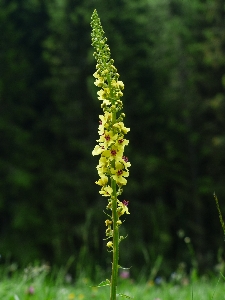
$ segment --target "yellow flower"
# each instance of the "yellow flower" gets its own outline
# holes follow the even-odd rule
[[[102,89],[101,90],[97,92],[98,96],[99,96],[98,99],[101,100],[106,100],[105,96],[106,97],[105,91]]]
[[[113,191],[113,189],[109,186],[106,186],[102,187],[102,188],[99,193],[106,197],[112,196],[111,195]]]
[[[108,169],[107,166],[102,165],[102,166],[97,165],[99,166],[96,167],[98,171],[98,175],[101,177],[108,173]]]
[[[120,175],[124,173],[122,172],[124,171],[120,170],[114,175],[112,175],[112,177],[116,182],[117,185],[125,185],[127,184],[127,180],[122,176]],[[128,176],[127,174],[126,178]]]
[[[108,160],[107,159],[105,156],[101,156],[99,160],[99,164],[97,168],[100,168],[108,166],[107,165]]]
[[[110,169],[112,175],[113,173],[112,178],[115,180],[118,185],[126,185],[127,181],[124,177],[128,177],[129,176],[129,172],[128,171],[124,171],[123,168],[123,164],[120,162],[115,162],[115,169],[113,168]]]
[[[128,161],[128,157],[124,156],[122,156],[122,160],[121,161],[124,166],[124,167],[128,172],[128,167],[132,166],[130,165],[132,164]]]
[[[125,127],[123,122],[117,122],[119,123],[115,123],[113,126],[114,128],[118,128],[123,134],[127,134],[128,131],[129,133],[130,129],[131,128],[127,128]]]
[[[108,160],[105,158],[107,157],[101,156],[101,158],[100,158],[98,166],[96,167],[98,171],[99,176],[101,177],[105,175],[106,174],[108,174]]]
[[[115,164],[117,165],[121,160],[122,162],[123,153],[124,149],[122,147],[118,147],[117,145],[117,148],[114,144],[114,146],[112,146],[110,150],[107,150],[102,153],[102,157],[104,157],[110,162],[114,161],[115,159]],[[120,168],[123,168],[124,165],[120,163]],[[119,167],[118,165],[117,170]]]
[[[113,233],[113,231],[109,226],[106,230],[106,236],[111,237],[112,237]]]
[[[102,175],[100,179],[97,181],[95,183],[101,186],[105,186],[108,182],[108,177],[104,175]]]
[[[101,137],[102,133],[103,135],[105,130],[106,129],[109,127],[112,117],[112,113],[106,111],[104,115],[99,115],[100,120],[99,124],[100,123],[99,125],[98,132]]]
[[[100,74],[99,76],[98,71],[97,71],[92,75],[96,78],[100,78]]]
[[[125,200],[122,202],[118,200],[118,211],[120,215],[121,215],[125,214],[123,213],[130,214],[128,210],[128,201]]]
[[[124,89],[124,85],[122,81],[118,81],[112,80],[111,85],[116,88],[123,90]]]
[[[103,89],[102,89],[99,91],[97,93],[99,97],[97,98],[100,100],[109,100],[110,98],[110,89],[106,87]]]
[[[96,145],[93,151],[92,152],[93,157],[94,155],[98,155],[102,153],[104,151],[105,151],[104,147],[102,146]]]
[[[99,75],[96,71],[93,75],[96,79],[94,83],[96,86],[101,87],[102,87],[102,86],[104,82],[104,78],[100,76]]]
[[[75,294],[74,293],[70,293],[68,296],[68,299],[71,300],[75,299]]]
[[[118,148],[123,147],[123,148],[129,144],[129,140],[127,140],[121,137],[119,137],[115,144]]]
[[[107,149],[107,148],[117,140],[118,135],[113,133],[113,131],[105,131],[103,135],[101,135],[99,140],[98,140],[101,145]]]
[[[108,241],[110,242],[107,242],[106,246],[110,248],[114,247],[113,246],[113,245],[112,241]]]
[[[117,81],[117,84],[123,91],[124,87],[124,83],[121,81]]]
[[[106,226],[110,226],[112,223],[112,221],[108,219],[105,221]]]

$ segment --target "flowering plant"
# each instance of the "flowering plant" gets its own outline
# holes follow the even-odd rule
[[[119,80],[119,75],[112,59],[109,47],[106,42],[108,40],[104,36],[104,32],[96,10],[94,10],[91,20],[92,34],[92,45],[95,49],[94,56],[97,62],[96,69],[98,70],[92,75],[96,78],[94,84],[101,89],[97,92],[104,114],[99,116],[99,125],[98,130],[99,136],[98,143],[92,152],[93,155],[100,155],[99,163],[97,167],[98,174],[100,179],[95,183],[101,187],[100,194],[108,199],[106,208],[111,211],[111,215],[107,214],[109,218],[105,221],[106,227],[106,238],[108,241],[106,245],[108,250],[113,252],[112,274],[111,281],[106,281],[105,284],[109,284],[111,288],[110,300],[116,300],[117,285],[119,250],[119,243],[125,238],[119,235],[119,228],[122,223],[120,218],[125,214],[129,214],[128,207],[129,201],[125,200],[121,201],[117,198],[122,194],[122,187],[128,183],[126,178],[130,175],[128,169],[131,165],[124,153],[124,148],[128,145],[129,141],[124,136],[129,132],[129,128],[125,127],[123,121],[125,114],[121,112],[123,104],[120,99],[123,95],[124,83]]]

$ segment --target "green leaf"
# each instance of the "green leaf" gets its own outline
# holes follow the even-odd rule
[[[96,286],[92,286],[95,287],[101,287],[110,285],[110,280],[106,279],[106,280],[101,282],[101,283]]]
[[[129,267],[123,267],[120,265],[118,265],[118,268],[120,268],[124,270],[130,270],[132,267],[133,266]]]
[[[116,295],[129,299],[134,299],[134,298],[124,294],[119,293],[119,294]]]

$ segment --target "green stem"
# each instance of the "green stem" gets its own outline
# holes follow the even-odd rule
[[[118,270],[119,250],[119,229],[117,224],[118,218],[117,205],[116,186],[116,182],[112,178],[111,183],[111,185],[113,190],[112,205],[112,209],[113,229],[113,255],[112,270],[111,283],[110,300],[116,300],[117,288]]]
[[[117,223],[118,219],[117,204],[117,194],[116,183],[114,179],[111,179],[111,186],[113,190],[112,197],[112,211],[113,231],[113,255],[112,270],[111,283],[110,300],[116,300],[117,288],[118,270],[119,250],[119,228]],[[112,117],[112,123],[114,124],[116,121],[116,112],[113,112]],[[111,166],[115,167],[115,161],[113,161]]]

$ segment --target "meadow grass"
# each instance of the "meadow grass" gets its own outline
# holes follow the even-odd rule
[[[62,270],[54,271],[49,271],[46,266],[35,266],[24,269],[24,271],[17,271],[10,273],[5,269],[0,269],[0,299],[5,300],[77,300],[88,299],[109,300],[109,286],[99,288],[95,287],[93,282],[85,276],[81,276],[78,280],[74,280]],[[132,297],[139,300],[220,300],[225,299],[225,282],[222,277],[213,279],[199,278],[192,283],[188,279],[184,285],[164,282],[157,284],[152,281],[144,281],[138,282],[131,279],[131,278],[119,280],[118,292]],[[126,299],[119,296],[118,299]]]

